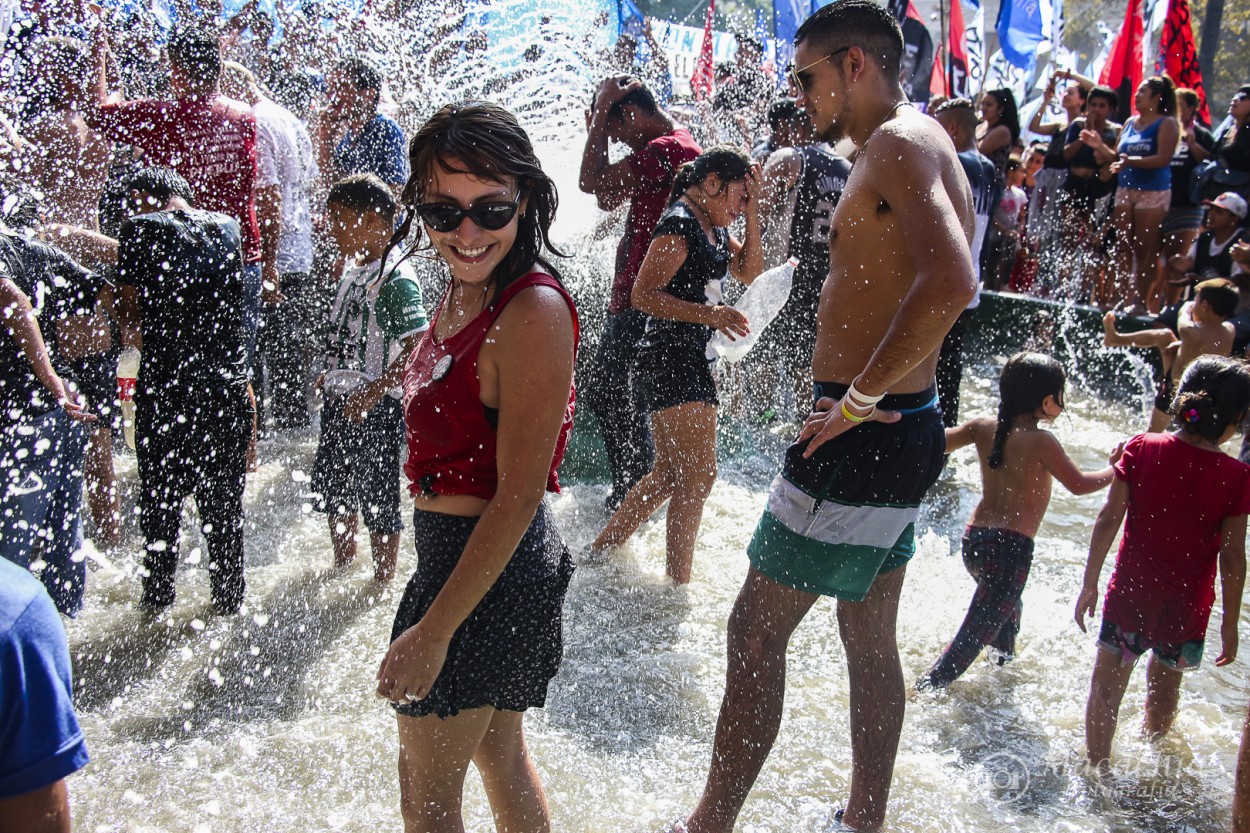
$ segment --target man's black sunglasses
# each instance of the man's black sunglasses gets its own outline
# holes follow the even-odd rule
[[[463,209],[455,205],[443,203],[427,203],[416,206],[415,211],[420,218],[429,228],[441,233],[451,232],[460,226],[466,215],[483,230],[494,231],[504,228],[513,219],[519,207],[520,191],[511,202],[486,204],[467,209]]]

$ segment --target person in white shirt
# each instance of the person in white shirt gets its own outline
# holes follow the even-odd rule
[[[262,321],[259,334],[256,390],[259,396],[261,426],[272,417],[274,429],[305,428],[309,422],[306,382],[308,358],[315,349],[318,324],[310,275],[313,259],[313,247],[310,193],[319,173],[308,130],[295,115],[266,96],[254,75],[239,63],[224,62],[222,80],[223,92],[250,105],[257,124],[257,171],[255,195],[262,240]]]

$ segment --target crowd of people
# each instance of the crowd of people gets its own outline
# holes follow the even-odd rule
[[[626,207],[604,325],[575,389],[581,323],[550,234],[559,198],[520,119],[498,104],[470,100],[440,106],[409,131],[395,117],[388,72],[359,52],[329,53],[310,22],[288,17],[283,49],[266,49],[274,21],[255,7],[174,30],[159,57],[92,5],[58,17],[37,9],[13,23],[0,67],[17,95],[5,103],[0,251],[0,556],[39,575],[49,602],[24,570],[0,569],[1,709],[41,696],[51,716],[0,723],[0,812],[14,819],[66,818],[63,777],[87,761],[70,703],[68,658],[47,603],[71,618],[84,604],[83,534],[118,547],[127,528],[112,463],[125,412],[114,373],[120,352],[138,353],[132,418],[142,556],[137,607],[158,616],[174,602],[184,499],[195,497],[215,611],[234,615],[246,600],[243,495],[259,434],[315,427],[320,434],[310,483],[339,569],[352,563],[363,517],[377,583],[394,579],[401,542],[400,482],[411,494],[417,566],[401,597],[376,690],[397,712],[402,812],[408,831],[456,830],[468,764],[478,767],[499,829],[549,830],[547,800],[524,738],[523,713],[543,704],[562,657],[562,605],[574,565],[549,505],[580,398],[599,425],[611,472],[607,522],[590,551],[611,552],[667,502],[666,575],[689,583],[704,504],[717,478],[716,437],[723,376],[708,341],[745,338],[760,326],[727,303],[727,276],[744,285],[791,257],[796,261],[789,298],[741,366],[746,393],[766,402],[794,390],[798,425],[747,551],[751,566],[728,620],[728,675],[704,793],[675,831],[730,831],[779,733],[789,637],[821,596],[834,597],[850,677],[851,785],[838,825],[868,831],[884,823],[906,698],[894,624],[921,503],[953,450],[975,445],[985,487],[962,544],[977,589],[963,627],[915,688],[945,688],[989,645],[1002,663],[1014,658],[1024,584],[1054,479],[1078,494],[1111,489],[1095,526],[1076,624],[1096,610],[1103,561],[1128,516],[1106,597],[1086,716],[1087,759],[1106,769],[1120,702],[1136,659],[1150,652],[1146,730],[1166,734],[1176,715],[1182,671],[1199,664],[1219,573],[1224,617],[1218,666],[1237,657],[1250,466],[1220,452],[1250,412],[1250,369],[1236,357],[1250,340],[1250,303],[1242,303],[1250,243],[1240,242],[1250,188],[1250,87],[1242,88],[1215,134],[1195,122],[1198,101],[1163,77],[1143,81],[1124,127],[1110,121],[1117,95],[1066,72],[1051,79],[1067,118],[1029,126],[1052,141],[1023,149],[1016,103],[1007,89],[913,107],[898,84],[903,39],[891,15],[871,0],[838,0],[804,22],[784,78],[766,73],[758,40],[744,33],[712,99],[687,108],[672,102],[661,49],[646,29],[646,59],[623,38],[590,102],[578,184],[607,212]],[[1121,334],[1114,312],[1104,321],[1107,346],[1159,349],[1165,369],[1150,429],[1114,451],[1108,469],[1082,473],[1041,425],[1064,410],[1064,370],[1049,356],[1022,352],[1003,368],[999,415],[958,423],[962,339],[982,287],[1026,290],[1161,315],[1153,330]],[[1238,795],[1235,823],[1250,830],[1250,792]]]

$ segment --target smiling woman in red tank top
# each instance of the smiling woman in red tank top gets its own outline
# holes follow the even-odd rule
[[[397,611],[390,648],[378,672],[378,694],[392,702],[399,717],[401,806],[408,831],[459,830],[462,787],[470,760],[478,766],[499,829],[549,830],[546,799],[524,742],[523,711],[542,705],[562,655],[561,608],[573,566],[543,495],[559,489],[556,473],[571,426],[574,400],[572,377],[578,334],[577,312],[542,250],[555,251],[547,235],[557,205],[556,187],[541,169],[529,140],[513,115],[493,104],[474,102],[442,108],[415,134],[409,150],[412,174],[403,193],[409,216],[396,238],[405,238],[415,214],[452,277],[433,324],[407,365],[403,386],[408,455],[405,471],[415,503],[414,532],[419,563]]]

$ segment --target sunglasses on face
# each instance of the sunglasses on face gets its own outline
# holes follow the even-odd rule
[[[801,68],[796,68],[791,64],[788,69],[790,81],[799,92],[806,92],[806,86],[803,75],[807,70],[826,60],[834,58],[844,52],[849,51],[849,46],[837,50]]]
[[[484,204],[467,209],[463,209],[455,205],[443,203],[427,203],[416,206],[415,211],[425,225],[435,231],[442,233],[450,232],[459,227],[466,216],[482,229],[489,231],[500,230],[511,222],[517,211],[521,194],[518,190],[516,197],[510,202]]]

